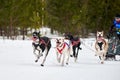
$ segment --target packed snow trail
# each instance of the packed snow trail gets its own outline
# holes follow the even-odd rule
[[[77,62],[75,63],[73,58],[70,58],[69,65],[67,65],[63,67],[60,66],[62,65],[58,63],[56,59],[56,55],[54,47],[55,47],[55,42],[56,41],[52,40],[52,48],[51,48],[48,56],[47,57],[44,68],[40,66],[41,62],[41,60],[37,61],[39,62],[37,63],[34,62],[35,58],[34,54],[33,56],[32,41],[28,40],[23,41],[21,40],[0,40],[0,80],[120,80],[120,75],[119,77],[120,71],[120,61],[105,61],[105,64],[100,64],[99,58],[93,55],[95,54],[94,51],[90,50],[90,49],[83,45],[82,46],[82,50],[79,51],[79,54]],[[94,50],[93,46],[94,40],[95,39],[86,39],[85,38],[84,43],[90,47]]]

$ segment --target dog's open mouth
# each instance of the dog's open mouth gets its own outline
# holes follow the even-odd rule
[[[98,38],[101,38],[103,36],[99,35]]]

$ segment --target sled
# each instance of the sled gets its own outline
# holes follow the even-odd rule
[[[116,35],[111,35],[113,36],[109,37],[108,42],[109,47],[106,55],[106,60],[116,60],[116,55],[120,55],[120,41]]]

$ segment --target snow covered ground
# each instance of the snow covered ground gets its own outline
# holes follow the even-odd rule
[[[31,43],[33,42],[30,40],[23,41],[21,40],[0,40],[0,80],[120,80],[120,61],[105,61],[105,64],[100,64],[98,57],[94,56],[94,51],[92,51],[93,47],[94,39],[84,39],[86,40],[81,40],[88,46],[82,45],[82,49],[79,53],[79,57],[77,63],[74,62],[73,58],[70,58],[70,60],[69,65],[67,65],[63,67],[61,67],[61,63],[60,65],[56,60],[56,56],[54,48],[55,44],[53,39],[52,42],[52,47],[47,58],[46,63],[45,61],[45,66],[43,67],[40,66],[41,62],[41,60],[37,63],[34,62],[35,58],[34,54],[33,56],[33,51]]]

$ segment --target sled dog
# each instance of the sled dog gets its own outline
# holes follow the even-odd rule
[[[45,37],[40,37],[40,33],[38,32],[33,32],[32,40],[33,40],[32,44],[33,48],[33,52],[37,59],[36,58],[35,62],[39,62],[37,61],[39,60],[41,56],[43,56],[42,52],[43,53],[45,51],[47,52],[43,55],[45,55],[42,62],[41,66],[44,66],[44,62],[46,61],[46,58],[48,54],[51,47],[51,42],[49,38],[44,36]]]
[[[60,64],[61,63],[62,66],[64,66],[64,65],[65,60],[67,65],[68,65],[70,54],[70,45],[64,40],[66,39],[60,38],[58,39],[56,39],[56,48],[57,60]]]
[[[96,54],[94,55],[99,56],[101,63],[102,65],[104,62],[105,58],[108,48],[108,43],[103,36],[105,35],[103,35],[104,33],[102,30],[101,32],[97,31],[96,38],[95,46]]]

